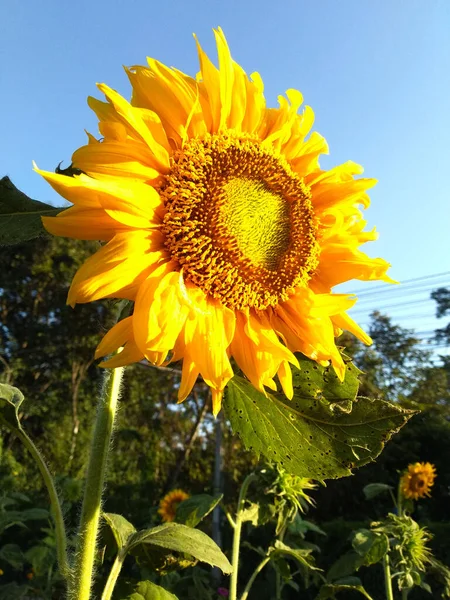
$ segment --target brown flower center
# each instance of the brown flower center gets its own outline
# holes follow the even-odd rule
[[[217,133],[204,139],[192,139],[174,155],[171,171],[166,177],[160,191],[167,211],[163,226],[166,247],[183,270],[184,276],[208,294],[219,299],[224,305],[234,309],[254,308],[262,310],[287,298],[297,286],[306,284],[318,262],[318,248],[314,218],[309,191],[299,176],[292,171],[286,160],[269,147],[254,139]]]

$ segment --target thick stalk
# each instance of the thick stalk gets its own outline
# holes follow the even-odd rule
[[[92,584],[101,509],[101,503],[105,477],[107,460],[112,434],[120,387],[123,371],[122,367],[105,371],[102,391],[100,396],[90,451],[80,523],[76,553],[75,569],[69,590],[69,600],[89,600]]]
[[[60,573],[66,580],[69,575],[69,570],[67,554],[67,540],[61,506],[56,490],[53,479],[41,455],[32,441],[22,429],[15,429],[14,431],[21,440],[33,457],[37,464],[46,485],[50,500],[55,526],[56,545],[57,557]]]
[[[113,591],[118,577],[119,575],[126,555],[119,551],[112,567],[102,595],[100,600],[111,600]]]
[[[386,600],[394,600],[392,586],[389,557],[388,553],[386,553],[383,559],[383,565],[385,584]]]
[[[270,556],[266,556],[259,564],[255,569],[248,582],[246,586],[240,599],[241,600],[247,600],[249,592],[257,576],[262,570],[265,566],[270,560]]]
[[[240,541],[242,525],[242,512],[244,508],[246,495],[249,485],[257,477],[253,472],[247,476],[242,485],[239,497],[234,530],[232,554],[232,566],[233,570],[231,575],[230,588],[230,600],[237,600],[237,589],[238,575],[239,559]]]

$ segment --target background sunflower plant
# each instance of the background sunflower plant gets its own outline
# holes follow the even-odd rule
[[[56,492],[44,462],[23,429],[18,414],[23,398],[17,389],[2,385],[2,423],[16,432],[38,461],[54,505],[61,571],[67,579],[70,600],[90,599],[104,478],[124,366],[141,361],[160,367],[182,369],[177,391],[180,403],[190,394],[198,376],[210,387],[214,416],[223,408],[232,426],[248,448],[272,461],[294,478],[326,479],[350,475],[353,469],[375,459],[388,439],[414,412],[379,399],[357,398],[359,372],[339,346],[339,336],[346,329],[368,345],[372,340],[346,313],[357,298],[332,291],[336,285],[356,279],[390,281],[386,260],[368,257],[359,246],[378,237],[375,230],[367,231],[362,211],[370,204],[367,192],[376,180],[357,177],[363,169],[351,161],[325,171],[319,166],[319,155],[329,152],[325,138],[311,130],[315,116],[308,105],[299,113],[303,100],[299,91],[289,89],[276,108],[267,107],[260,74],[247,75],[233,59],[221,28],[215,31],[219,62],[216,68],[197,41],[200,70],[195,78],[150,58],[147,65],[126,68],[132,88],[131,102],[103,83],[98,86],[107,102],[90,97],[89,104],[98,117],[99,136],[88,133],[88,143],[74,152],[70,169],[52,172],[36,169],[72,206],[60,210],[27,198],[6,179],[3,183],[2,212],[11,216],[1,242],[14,243],[41,235],[40,215],[46,230],[54,235],[101,242],[96,252],[89,257],[74,276],[66,301],[72,306],[104,299],[118,300],[118,319],[99,344],[95,356],[104,358],[105,377],[93,434],[75,557],[67,555],[66,537]],[[179,543],[177,548],[205,561],[208,547],[213,563],[227,572],[232,568],[222,554],[207,542],[200,553],[181,525],[168,523],[152,533],[138,532],[115,516],[109,519],[118,547],[118,557],[102,598],[109,599],[126,553],[151,538],[150,545]]]

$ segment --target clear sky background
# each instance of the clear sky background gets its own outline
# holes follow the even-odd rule
[[[425,340],[434,328],[445,324],[433,319],[434,303],[428,300],[430,290],[440,286],[450,286],[450,196],[448,183],[450,172],[450,0],[239,0],[111,0],[67,2],[60,0],[3,0],[0,5],[0,176],[6,174],[29,196],[61,206],[61,199],[31,170],[32,159],[43,169],[53,170],[61,160],[68,166],[72,152],[86,141],[84,128],[97,135],[96,118],[85,103],[87,95],[99,95],[94,83],[105,82],[129,99],[130,87],[121,65],[144,64],[148,55],[194,76],[199,69],[192,33],[196,33],[211,57],[216,57],[212,27],[222,26],[234,57],[248,73],[258,71],[264,79],[267,105],[276,106],[277,96],[289,88],[299,89],[316,114],[315,129],[327,137],[331,154],[320,162],[326,168],[351,159],[365,166],[365,175],[380,180],[371,192],[372,206],[367,212],[370,228],[376,224],[381,239],[365,247],[369,255],[385,257],[392,265],[391,276],[403,282],[418,278],[413,284],[380,289],[377,283],[346,285],[345,291],[363,291],[353,316],[366,325],[369,311],[383,308],[399,325],[415,328]]]

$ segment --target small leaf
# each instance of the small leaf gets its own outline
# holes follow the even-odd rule
[[[163,588],[149,581],[140,581],[135,590],[126,600],[178,600],[178,598],[174,595]]]
[[[303,519],[297,514],[293,522],[289,524],[288,529],[290,534],[304,536],[308,531],[312,531],[321,535],[327,536],[327,533],[314,523],[307,520]]]
[[[214,541],[204,533],[198,530],[179,524],[171,522],[151,529],[140,531],[130,536],[127,543],[126,550],[130,550],[142,544],[155,547],[188,554],[198,560],[219,568],[225,573],[231,573],[232,569],[231,565],[226,557]]]
[[[128,540],[132,534],[136,533],[135,527],[121,515],[110,513],[103,513],[103,517],[111,529],[117,544],[118,550],[121,550],[126,544]]]
[[[364,560],[355,552],[348,552],[337,559],[330,568],[326,575],[326,579],[331,582],[334,582],[344,577],[350,576],[362,566]]]
[[[347,593],[351,591],[359,592],[361,594],[368,600],[373,600],[371,596],[367,592],[362,585],[348,585],[326,584],[321,587],[318,595],[316,596],[315,600],[333,600],[336,598],[336,594],[343,592]]]
[[[344,383],[340,383],[333,371],[300,356],[301,370],[293,368],[294,396],[290,401],[281,393],[262,394],[242,377],[236,376],[229,382],[224,401],[224,408],[234,430],[243,440],[246,447],[274,462],[279,463],[291,474],[320,480],[351,475],[353,469],[374,460],[381,452],[385,443],[415,412],[378,399],[354,398],[357,388],[359,371],[349,363]],[[347,409],[351,401],[351,412]]]
[[[381,561],[389,549],[389,542],[388,538],[385,534],[375,533],[366,529],[361,529],[354,532],[352,539],[352,545],[354,549],[362,558],[364,566],[369,566],[378,562]]]
[[[315,566],[313,557],[310,549],[291,548],[279,540],[276,540],[274,548],[270,551],[270,558],[276,558],[280,556],[293,559],[301,566],[307,569],[320,571],[323,570]]]
[[[22,192],[16,188],[9,178],[5,176],[0,181],[0,245],[10,245],[17,244],[38,237],[46,232],[42,224],[41,216],[56,216],[64,208],[59,208],[31,199]]]
[[[6,425],[9,429],[18,430],[22,430],[18,415],[19,409],[24,399],[22,392],[16,387],[0,383],[0,423]]]
[[[223,494],[212,496],[207,494],[193,495],[179,504],[176,510],[176,522],[190,527],[194,527],[208,515],[219,503],[223,499]]]
[[[382,483],[372,483],[367,485],[363,488],[363,492],[367,500],[372,499],[379,495],[384,493],[388,493],[389,491],[394,490],[392,486]]]
[[[259,505],[256,503],[251,503],[249,506],[241,510],[240,515],[241,521],[244,522],[248,521],[252,523],[255,527],[258,525],[259,509]]]
[[[19,585],[15,582],[13,582],[8,584],[0,586],[0,600],[21,600],[27,597],[29,598],[28,592],[30,591],[30,587],[26,584],[22,585]]]
[[[0,559],[3,560],[13,567],[16,570],[22,569],[24,563],[24,559],[22,551],[17,544],[6,544],[0,548]]]

